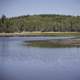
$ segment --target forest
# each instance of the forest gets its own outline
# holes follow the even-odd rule
[[[80,32],[80,16],[63,15],[49,14],[41,14],[39,15],[27,15],[15,17],[8,18],[4,15],[2,15],[2,17],[0,19],[0,33],[4,32],[7,33],[22,32],[31,32],[35,31],[44,32]]]

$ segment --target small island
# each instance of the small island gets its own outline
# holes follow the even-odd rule
[[[35,40],[29,41],[25,41],[25,46],[29,46],[32,47],[30,46],[35,47],[41,47],[44,48],[42,47],[47,48],[54,48],[58,47],[56,48],[65,47],[80,47],[80,39],[56,39],[54,40]],[[29,44],[26,44],[27,43]]]

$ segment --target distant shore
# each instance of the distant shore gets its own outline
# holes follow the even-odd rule
[[[14,33],[0,33],[0,37],[9,37],[22,36],[20,37],[25,36],[80,36],[80,32],[22,32],[20,33],[16,32]]]

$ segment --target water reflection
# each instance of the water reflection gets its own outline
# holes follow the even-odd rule
[[[11,37],[7,38],[0,38],[0,80],[80,80],[80,48],[37,48],[22,46],[21,44],[26,40],[38,39],[40,38],[30,37]]]

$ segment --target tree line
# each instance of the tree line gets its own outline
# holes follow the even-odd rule
[[[3,14],[2,17],[0,19],[0,32],[4,32],[8,33],[13,32],[23,32],[24,31],[25,32],[30,31],[30,32],[34,31],[47,32],[53,31],[54,32],[80,32],[80,16],[70,16],[62,15],[58,15],[52,14],[54,15],[50,14],[43,14],[41,15],[32,15],[20,16],[16,17],[6,18],[5,14],[4,16]]]

